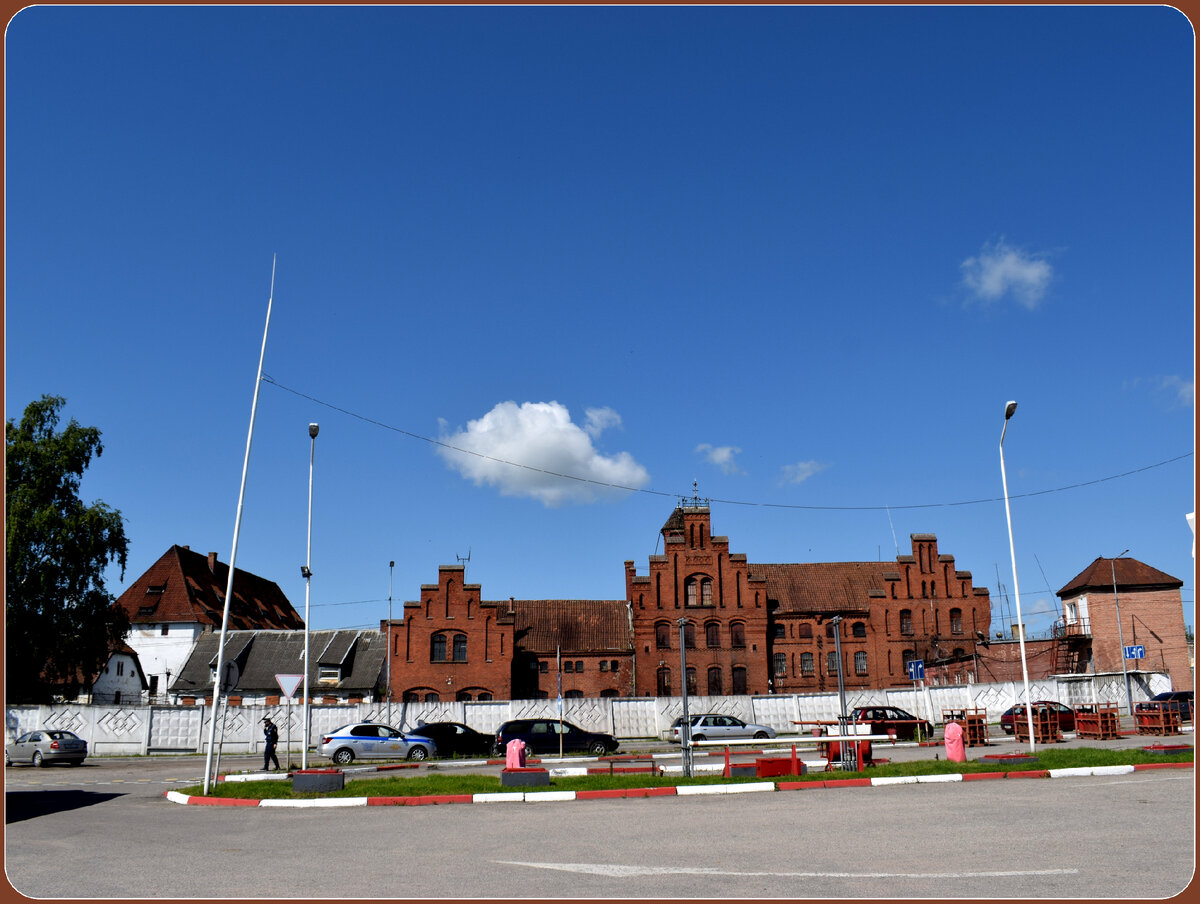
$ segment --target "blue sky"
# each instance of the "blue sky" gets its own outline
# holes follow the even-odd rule
[[[130,582],[175,542],[229,560],[257,366],[275,262],[273,305],[236,564],[276,581],[303,612],[310,420],[321,423],[314,460],[312,627],[377,627],[391,590],[397,606],[463,556],[484,597],[621,599],[627,558],[644,574],[673,505],[694,491],[711,500],[713,528],[753,562],[870,561],[910,552],[909,533],[937,533],[941,550],[993,592],[994,631],[1014,602],[998,448],[1006,400],[1020,401],[1004,442],[1023,613],[1031,631],[1045,630],[1057,613],[1055,592],[1099,556],[1129,554],[1183,580],[1185,620],[1193,625],[1194,351],[1193,31],[1182,13],[1163,7],[821,8],[28,8],[6,30],[6,418],[43,393],[67,397],[66,415],[103,430],[105,449],[82,486],[126,515]]]

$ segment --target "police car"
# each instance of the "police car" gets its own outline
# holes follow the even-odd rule
[[[357,758],[425,760],[436,754],[436,744],[425,736],[408,735],[395,728],[381,723],[359,722],[343,726],[321,736],[318,753],[340,765],[347,765]]]

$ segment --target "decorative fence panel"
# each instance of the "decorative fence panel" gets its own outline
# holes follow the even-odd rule
[[[56,704],[6,707],[6,732],[8,740],[35,728],[65,728],[82,736],[96,755],[137,755],[156,752],[207,752],[211,708],[198,706]],[[1025,697],[1022,681],[846,692],[846,706],[892,705],[939,724],[943,709],[982,708],[995,723],[1002,712]],[[682,715],[681,697],[649,698],[604,697],[564,699],[563,718],[589,730],[609,732],[620,738],[666,738],[674,719]],[[689,713],[719,712],[771,727],[781,734],[806,733],[810,728],[797,722],[833,722],[838,718],[839,700],[837,691],[818,694],[743,696],[690,696],[688,702]],[[392,702],[391,724],[408,729],[422,722],[460,721],[485,733],[494,733],[504,721],[519,718],[558,718],[558,700]],[[299,751],[303,734],[303,707],[299,705],[248,705],[223,708],[218,713],[217,739],[223,753],[262,753],[261,719],[268,715],[279,725],[281,750]],[[1125,704],[1124,676],[1109,673],[1095,676],[1081,675],[1030,682],[1032,700],[1057,700],[1071,706],[1096,702]],[[310,705],[310,750],[323,735],[344,724],[362,720],[388,721],[387,703]],[[1135,704],[1171,687],[1169,676],[1159,673],[1130,675]]]

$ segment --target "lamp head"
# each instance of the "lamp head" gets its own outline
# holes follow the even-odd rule
[[[311,571],[307,565],[301,565],[301,572],[303,579],[309,579],[311,576]]]
[[[389,567],[394,567],[394,561],[389,561]]]
[[[317,437],[319,430],[319,425],[316,423],[310,423],[308,426],[308,432],[310,437],[315,439]],[[1012,404],[1016,403],[1009,403]]]
[[[1005,409],[1005,419],[1006,421],[1012,417],[1017,408],[1017,401],[1007,401]]]

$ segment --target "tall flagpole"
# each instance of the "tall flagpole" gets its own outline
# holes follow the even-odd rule
[[[216,778],[211,775],[214,751],[217,707],[223,677],[225,644],[233,589],[237,551],[247,477],[258,399],[262,378],[263,366],[273,300],[276,258],[273,254],[271,279],[267,313],[256,380],[254,388],[250,420],[234,528],[218,649],[216,674],[214,680],[208,742],[203,790],[204,794],[208,793],[210,782]]]

